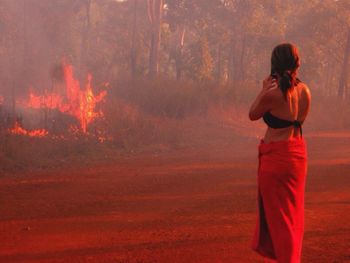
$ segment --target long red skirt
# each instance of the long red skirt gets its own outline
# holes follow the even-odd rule
[[[257,222],[252,244],[253,249],[263,256],[277,260],[278,263],[300,263],[304,227],[304,199],[305,181],[307,170],[307,157],[306,144],[303,138],[293,138],[288,140],[265,143],[261,139],[258,149],[259,162],[258,173],[258,211]]]

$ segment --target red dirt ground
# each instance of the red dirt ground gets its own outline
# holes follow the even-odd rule
[[[216,262],[263,262],[262,258],[249,248],[255,222],[256,201],[257,139],[243,139],[241,143],[207,149],[179,150],[163,154],[142,154],[120,158],[112,165],[81,169],[68,169],[0,177],[0,262],[167,262]],[[302,262],[350,262],[350,132],[345,132],[306,134],[309,154],[309,170],[307,183],[305,216],[306,224]]]

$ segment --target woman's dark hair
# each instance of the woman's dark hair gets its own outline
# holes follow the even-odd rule
[[[280,75],[279,85],[286,100],[288,90],[294,87],[300,80],[296,78],[296,71],[300,65],[300,61],[299,57],[298,50],[293,44],[288,43],[284,43],[275,47],[272,52],[271,61],[271,75],[276,74]]]

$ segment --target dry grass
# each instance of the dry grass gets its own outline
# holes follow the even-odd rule
[[[265,127],[262,121],[253,122],[249,121],[247,113],[255,91],[254,83],[241,83],[247,86],[245,96],[239,96],[236,89],[222,86],[216,87],[212,83],[200,84],[162,80],[153,81],[139,80],[132,83],[121,83],[119,87],[109,92],[107,101],[103,107],[104,116],[89,127],[89,135],[81,135],[67,136],[63,139],[45,138],[34,138],[11,135],[4,133],[0,136],[0,171],[16,171],[16,170],[59,167],[72,163],[84,166],[98,162],[114,160],[120,154],[132,154],[143,151],[163,152],[181,148],[211,147],[210,145],[233,143],[243,137],[257,137],[263,134]],[[341,102],[335,99],[314,96],[310,114],[305,125],[305,131],[333,130],[350,129],[350,107],[345,101]],[[101,144],[99,137],[106,139]]]

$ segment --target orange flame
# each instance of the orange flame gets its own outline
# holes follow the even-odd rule
[[[24,106],[38,109],[42,108],[57,109],[62,112],[75,117],[79,121],[82,132],[86,134],[88,125],[95,119],[104,115],[101,111],[97,112],[95,111],[96,105],[104,99],[107,93],[106,91],[101,91],[98,95],[94,95],[91,84],[92,76],[88,73],[87,79],[87,83],[84,90],[81,90],[79,81],[74,78],[72,65],[64,65],[64,76],[66,87],[65,97],[63,97],[53,92],[42,95],[35,95],[30,89],[29,100],[22,104],[26,105]]]
[[[91,74],[88,74],[87,83],[84,91],[80,89],[80,85],[78,81],[74,79],[73,74],[73,69],[71,65],[66,65],[64,68],[64,73],[66,84],[66,92],[67,98],[70,103],[69,113],[74,116],[80,121],[80,125],[83,132],[86,133],[88,124],[92,122],[95,118],[103,115],[102,112],[95,112],[96,104],[103,100],[107,93],[106,91],[103,91],[99,94],[95,96],[92,91],[91,82],[92,78]]]
[[[47,131],[44,129],[40,129],[29,131],[25,129],[16,121],[14,127],[8,131],[10,131],[10,133],[18,135],[26,135],[32,137],[43,137],[47,135],[48,135],[48,131]]]

